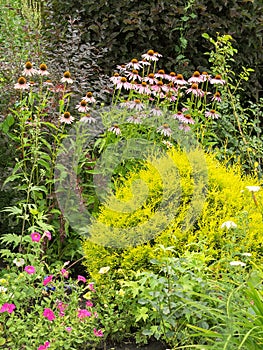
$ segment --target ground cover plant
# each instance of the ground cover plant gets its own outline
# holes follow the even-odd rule
[[[82,43],[79,37],[82,26],[70,18],[68,32],[64,39],[67,45],[72,38],[72,45],[56,66],[54,54],[49,59],[45,55],[49,46],[41,41],[40,9],[33,1],[14,12],[17,21],[30,19],[27,30],[40,35],[30,56],[24,57],[26,49],[14,63],[11,75],[5,69],[1,84],[8,84],[10,95],[3,93],[5,107],[0,129],[12,146],[13,160],[7,159],[9,166],[2,189],[12,188],[17,197],[1,211],[8,217],[10,225],[1,233],[0,306],[0,345],[5,349],[109,349],[124,341],[134,340],[139,344],[146,344],[156,339],[168,349],[261,349],[263,341],[262,312],[262,209],[260,125],[262,102],[247,102],[246,107],[240,103],[243,82],[249,81],[252,69],[243,67],[241,72],[235,73],[230,66],[237,54],[231,35],[203,36],[213,47],[208,56],[210,64],[208,72],[195,70],[188,75],[162,69],[162,52],[149,49],[124,64],[113,65],[112,77],[100,76],[98,84],[86,80],[97,66],[94,46]],[[20,28],[10,24],[10,30],[19,33]],[[82,75],[83,64],[89,66]],[[8,53],[5,62],[12,59]]]

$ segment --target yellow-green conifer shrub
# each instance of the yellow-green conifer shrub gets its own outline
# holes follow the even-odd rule
[[[150,268],[150,260],[155,257],[154,248],[156,244],[173,247],[179,255],[188,250],[204,251],[211,260],[224,259],[227,264],[239,254],[250,252],[258,259],[262,259],[263,228],[262,213],[262,190],[251,192],[245,187],[257,185],[256,179],[242,174],[238,166],[229,168],[215,160],[212,155],[207,154],[204,159],[198,157],[198,151],[193,151],[193,158],[188,154],[174,148],[168,151],[168,156],[156,158],[152,157],[145,168],[135,172],[131,172],[125,181],[120,181],[116,185],[116,193],[108,198],[107,202],[101,208],[98,218],[93,222],[90,231],[92,239],[84,242],[85,261],[88,271],[95,280],[99,279],[98,270],[104,266],[110,266],[118,277],[130,276],[130,272]],[[173,217],[168,223],[160,208],[164,196],[167,201],[179,201],[166,210],[174,209]],[[202,208],[195,221],[191,223],[191,214],[201,206]],[[237,228],[220,227],[227,221],[235,222]],[[134,236],[130,241],[130,247],[124,247],[125,239],[129,239],[129,232]],[[207,182],[202,174],[207,167]],[[193,175],[193,166],[198,173],[200,167],[200,174]],[[201,179],[198,186],[194,185],[197,178]],[[157,236],[151,233],[159,230]],[[126,233],[121,237],[122,229]],[[150,225],[146,223],[151,219]],[[118,246],[116,242],[123,244]],[[140,181],[144,182],[143,186]]]

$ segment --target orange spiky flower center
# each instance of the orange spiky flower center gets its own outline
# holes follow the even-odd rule
[[[47,69],[47,65],[43,63],[41,64],[40,64],[39,68],[41,69],[39,70],[46,71]]]
[[[18,82],[21,86],[22,85],[26,84],[26,79],[23,77],[19,77]]]
[[[25,65],[26,69],[31,69],[33,67],[31,62],[29,61],[27,61]]]

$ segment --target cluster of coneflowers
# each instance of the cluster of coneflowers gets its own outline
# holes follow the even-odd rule
[[[216,105],[221,102],[221,94],[218,88],[226,83],[219,74],[213,77],[206,72],[195,71],[191,77],[186,80],[182,74],[177,74],[174,72],[167,73],[162,69],[157,69],[157,62],[162,55],[150,49],[147,53],[143,54],[141,60],[134,58],[127,64],[117,66],[117,70],[110,80],[114,87],[114,91],[112,99],[112,105],[120,107],[128,111],[127,123],[136,124],[136,125],[143,124],[146,117],[161,117],[168,113],[171,118],[178,121],[180,129],[187,131],[190,130],[190,125],[195,123],[194,116],[197,112],[207,118],[217,119],[220,115],[216,110]],[[37,75],[44,77],[49,75],[46,64],[41,64],[38,69],[34,68],[31,62],[26,62],[22,75],[18,80],[14,87],[21,90],[30,90],[35,83],[31,81],[27,81],[26,77],[31,77]],[[96,123],[96,118],[93,117],[92,110],[95,108],[96,100],[90,90],[86,94],[74,108],[80,113],[80,122]],[[43,81],[43,86],[47,86],[48,90],[55,92],[65,92],[68,85],[73,83],[70,72],[66,70],[61,80],[61,84],[55,85],[49,80]],[[156,131],[161,135],[169,137],[173,134],[168,122],[158,126]],[[67,124],[71,124],[75,119],[67,109],[59,116],[59,122]],[[117,135],[121,135],[121,127],[116,123],[107,129]],[[212,86],[213,93],[207,90]]]
[[[86,300],[85,304],[86,308],[79,308],[75,310],[77,319],[81,322],[84,322],[86,318],[98,318],[97,312],[93,310],[94,305],[92,301],[90,300],[92,293],[95,293],[94,283],[87,283],[87,279],[83,275],[78,275],[76,283],[81,283],[86,286],[81,291],[88,290],[88,292],[83,296]],[[48,275],[44,277],[41,283],[42,285],[42,293],[46,298],[50,292],[56,292],[56,281],[60,275],[63,280],[69,278],[69,266],[66,270],[68,263],[67,261],[57,275]],[[57,300],[54,304],[53,308],[47,307],[43,308],[42,316],[50,322],[54,321],[58,317],[63,319],[67,312],[69,305],[61,300]],[[22,268],[25,273],[32,276],[36,275],[37,280],[39,278],[36,267],[32,265],[26,265],[24,258],[16,258],[12,261],[17,268]],[[45,239],[50,240],[53,238],[49,231],[45,231],[42,236],[39,232],[33,232],[30,234],[31,240],[34,244],[41,244]],[[16,306],[15,302],[9,303],[10,302],[0,305],[0,313],[4,313],[11,314],[16,312]],[[93,333],[95,337],[103,337],[103,333],[101,329],[94,328]],[[49,348],[52,342],[46,341],[44,345],[40,345],[37,350],[41,350]],[[62,322],[66,332],[70,332],[74,330],[74,326],[70,325],[64,326],[65,322]],[[5,287],[1,289],[1,293],[7,293],[9,289]],[[101,271],[100,269],[99,273],[105,273],[109,270]],[[5,280],[1,278],[1,284],[3,284]],[[8,296],[13,300],[13,295],[11,294]],[[67,289],[64,287],[65,293]]]

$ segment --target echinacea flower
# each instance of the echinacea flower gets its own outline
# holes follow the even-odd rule
[[[138,111],[139,111],[143,110],[145,106],[144,105],[141,101],[140,99],[136,99],[132,101],[129,101],[129,104],[127,105],[128,109],[134,109]]]
[[[182,122],[182,123],[187,124],[194,124],[195,122],[192,118],[190,114],[184,114],[183,112],[179,111],[177,113],[173,114],[173,118],[175,118]]]
[[[37,350],[45,350],[49,348],[50,346],[50,342],[47,341],[43,344],[45,345],[40,345]]]
[[[233,228],[237,228],[237,224],[235,222],[231,221],[227,221],[225,222],[221,225],[221,226],[222,229],[226,228],[227,229]]]
[[[88,113],[89,114],[87,114],[80,119],[80,122],[84,122],[89,124],[96,123],[96,119],[94,118]]]
[[[49,320],[49,321],[53,321],[56,317],[53,311],[49,308],[45,308],[43,312],[43,316]]]
[[[108,128],[108,131],[112,132],[116,135],[120,135],[121,133],[121,131],[118,125],[114,124],[116,125],[111,126],[113,127]]]
[[[193,83],[191,86],[191,88],[187,89],[186,92],[187,94],[191,93],[196,96],[202,97],[204,94],[204,93],[200,88],[199,90],[198,85],[197,83]]]
[[[100,268],[99,273],[100,274],[104,274],[106,273],[110,270],[110,266],[108,266]]]
[[[143,78],[139,75],[138,70],[134,69],[133,68],[132,72],[127,72],[127,74],[126,74],[129,80],[134,80],[141,81],[142,79]]]
[[[127,122],[134,124],[141,124],[142,122],[142,121],[139,115],[133,115],[127,118]]]
[[[17,267],[21,267],[25,264],[25,260],[22,258],[15,258],[13,261],[13,262]]]
[[[43,285],[45,286],[51,282],[53,278],[53,275],[48,275],[50,276],[46,276],[43,281]]]
[[[218,74],[213,78],[211,78],[209,82],[212,84],[219,84],[223,85],[225,84],[225,80],[223,80],[220,74]]]
[[[131,87],[131,83],[127,82],[127,78],[125,77],[119,77],[118,82],[116,84],[116,89],[120,89],[124,88],[125,90],[129,90]]]
[[[167,79],[167,75],[163,69],[159,69],[157,73],[155,73],[155,77],[158,78],[163,79]]]
[[[85,94],[87,95],[83,97],[82,100],[84,100],[89,103],[95,103],[96,101],[97,100],[93,97],[93,93],[89,91]]]
[[[77,278],[78,281],[82,281],[82,282],[86,283],[86,278],[84,276],[80,275],[78,275]]]
[[[33,243],[34,242],[39,242],[41,238],[41,236],[38,232],[34,232],[30,235]]]
[[[30,85],[29,85],[24,77],[20,77],[17,82],[14,86],[15,89],[26,90],[28,90],[30,87]]]
[[[151,85],[156,84],[157,84],[158,80],[155,76],[155,74],[153,73],[149,73],[146,77],[145,76],[143,80],[145,80],[143,81]]]
[[[203,79],[199,71],[195,71],[192,76],[192,77],[188,79],[188,82],[191,83],[198,83],[203,82]]]
[[[48,75],[49,75],[49,72],[47,70],[47,65],[43,63],[41,64],[40,64],[38,73],[43,76]]]
[[[161,134],[161,135],[168,136],[168,137],[172,135],[172,131],[168,124],[164,123],[166,124],[164,124],[157,128],[157,132]]]
[[[63,77],[61,80],[62,83],[66,83],[71,84],[73,83],[73,80],[71,78],[71,73],[69,71],[65,71],[67,72],[64,72]]]
[[[163,56],[157,52],[156,52],[153,50],[148,50],[147,53],[142,55],[142,58],[147,61],[158,61],[160,56],[161,57]]]
[[[143,67],[141,65],[136,58],[134,58],[127,64],[126,65],[126,69],[129,69],[138,70]]]
[[[75,118],[72,116],[71,116],[70,112],[64,112],[64,114],[62,114],[59,118],[59,119],[61,123],[70,124],[74,121]]]
[[[178,130],[181,130],[185,132],[187,132],[191,130],[190,126],[185,124],[180,124],[178,128],[180,129]]]
[[[210,80],[208,79],[210,79],[210,75],[205,71],[204,72],[203,71],[201,75],[203,82]]]
[[[147,83],[145,82],[147,81],[142,81],[142,83],[140,84],[136,84],[135,86],[135,90],[139,92],[140,94],[149,95],[151,94],[151,91]]]
[[[175,83],[178,85],[183,86],[181,85],[186,85],[187,83],[187,82],[184,78],[182,74],[178,74],[173,81]]]
[[[98,337],[103,337],[103,334],[102,330],[97,330],[95,327],[93,330],[94,335]]]
[[[28,61],[25,63],[25,67],[22,73],[23,75],[27,76],[31,76],[38,73],[38,71],[37,70],[33,68],[33,66],[31,62]]]
[[[221,102],[222,101],[220,92],[218,90],[213,96],[211,99],[213,101]]]
[[[7,312],[11,314],[15,309],[16,308],[15,304],[9,303],[4,303],[1,308],[0,311],[0,313]]]
[[[246,266],[246,263],[239,261],[231,261],[230,264],[232,266],[239,266],[243,267]]]
[[[258,192],[259,191],[261,187],[259,186],[246,186],[246,190],[247,188],[249,192]]]
[[[84,113],[88,112],[88,110],[87,101],[83,99],[83,100],[80,101],[79,104],[76,105],[77,110],[82,113]]]
[[[109,79],[112,83],[116,85],[119,81],[120,80],[120,76],[119,73],[115,72],[117,73],[113,73],[115,74]]]
[[[89,311],[85,309],[79,309],[78,312],[77,317],[81,319],[88,317],[91,317],[92,313]]]
[[[30,266],[25,266],[24,271],[28,273],[29,274],[34,274],[36,271],[34,266],[28,265]]]
[[[220,116],[215,110],[211,109],[210,111],[206,111],[205,113],[205,117],[211,117],[213,119],[218,119]]]

